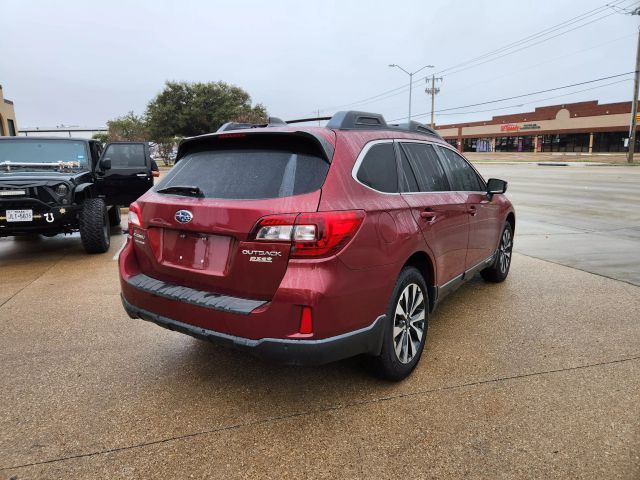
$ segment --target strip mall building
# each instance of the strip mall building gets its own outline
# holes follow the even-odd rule
[[[0,136],[17,136],[18,131],[13,102],[4,98],[2,87],[0,84]]]
[[[627,151],[626,140],[628,136],[632,101],[599,105],[598,100],[576,103],[542,107],[536,108],[534,112],[497,116],[488,121],[443,125],[436,126],[437,131],[451,144],[462,151],[471,152],[580,152],[591,153]],[[640,137],[635,150],[640,150]]]

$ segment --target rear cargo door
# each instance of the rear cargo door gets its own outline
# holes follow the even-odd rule
[[[105,147],[95,168],[96,180],[99,194],[104,196],[107,204],[127,206],[153,186],[153,181],[149,148],[147,142],[110,142]]]
[[[152,191],[139,200],[142,227],[134,237],[136,252],[143,272],[154,278],[211,292],[248,298],[270,300],[277,289],[287,268],[291,244],[286,238],[281,241],[257,241],[252,234],[259,219],[271,215],[290,215],[293,219],[299,212],[317,212],[322,186],[330,165],[321,149],[314,141],[279,134],[262,136],[249,135],[214,139],[194,146],[180,157],[176,165]]]

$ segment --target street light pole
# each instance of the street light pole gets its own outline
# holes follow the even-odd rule
[[[628,156],[627,159],[628,163],[633,163],[636,140],[637,118],[638,114],[637,110],[638,100],[638,94],[640,75],[640,27],[638,30],[638,39],[636,57],[636,61],[634,81],[632,100],[631,116],[629,140]],[[640,8],[636,11],[640,14]]]
[[[413,76],[426,68],[436,68],[432,65],[427,65],[413,72],[409,72],[400,66],[396,64],[389,64],[389,67],[396,67],[403,71],[404,73],[408,75],[410,79],[409,87],[409,102],[408,115],[407,119],[409,123],[411,120],[412,98],[412,86]]]
[[[412,121],[411,120],[411,116],[412,96],[412,83],[413,73],[408,74],[410,78],[409,98],[408,118],[408,122]]]

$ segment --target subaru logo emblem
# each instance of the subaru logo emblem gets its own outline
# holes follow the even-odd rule
[[[175,213],[175,219],[180,223],[184,224],[188,223],[193,219],[193,215],[190,211],[186,210],[180,210]]]

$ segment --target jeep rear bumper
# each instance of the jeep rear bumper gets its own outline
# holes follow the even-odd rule
[[[381,315],[369,326],[361,329],[335,336],[316,340],[263,338],[255,340],[222,333],[174,320],[134,306],[121,296],[122,303],[128,315],[132,318],[138,318],[155,323],[170,330],[187,334],[198,338],[244,350],[264,360],[285,364],[298,365],[320,365],[362,354],[379,354],[381,348],[386,315]]]

